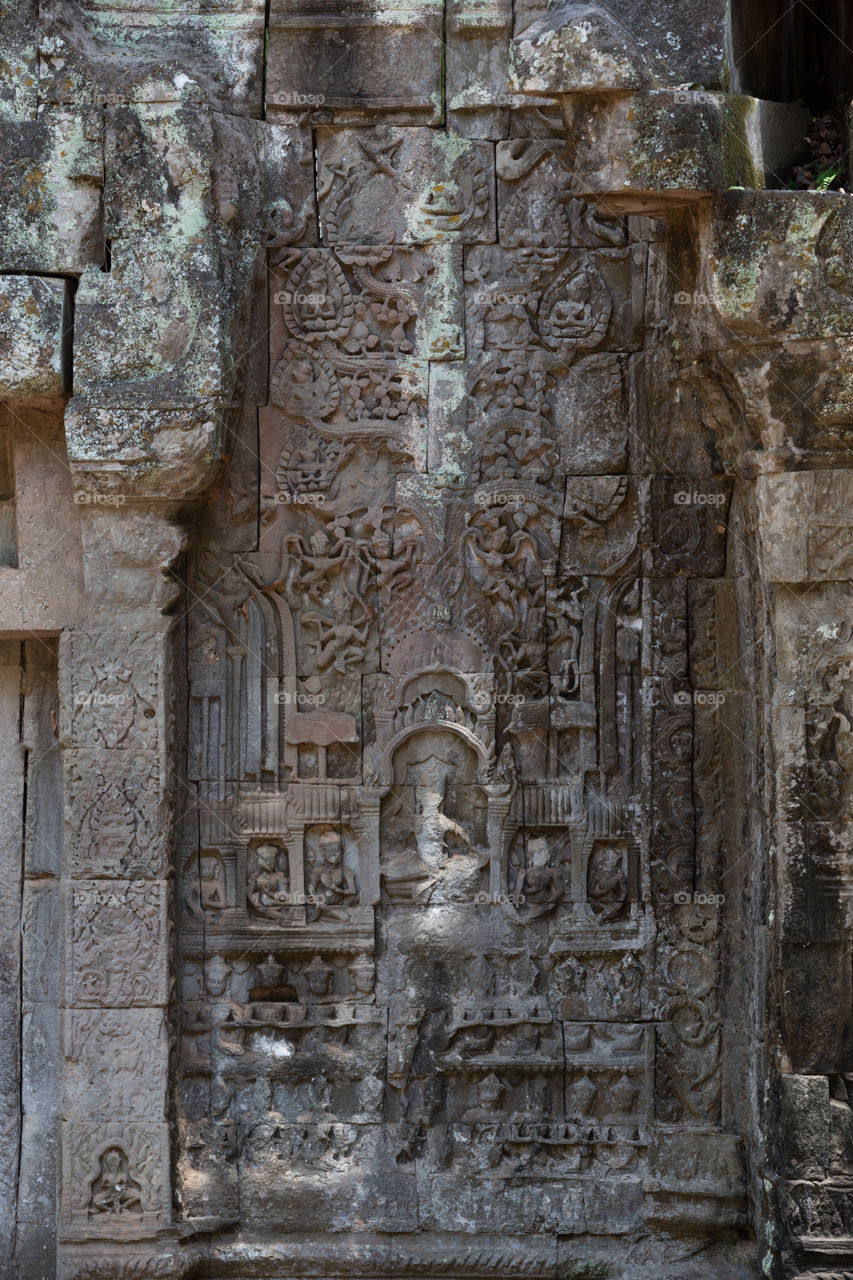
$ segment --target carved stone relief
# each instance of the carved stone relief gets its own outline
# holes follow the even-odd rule
[[[179,1189],[189,1214],[240,1214],[241,1227],[267,1236],[292,1220],[334,1249],[329,1233],[475,1232],[485,1242],[535,1232],[635,1231],[660,1214],[679,1159],[665,1144],[673,1125],[724,1143],[718,909],[695,905],[694,703],[688,682],[687,579],[723,574],[726,484],[709,476],[704,505],[680,502],[684,482],[642,467],[629,363],[642,346],[648,242],[570,194],[569,174],[544,142],[499,143],[496,222],[490,147],[414,128],[383,125],[317,131],[320,246],[275,251],[270,263],[270,394],[259,415],[260,539],[226,555],[202,538],[189,578],[189,776],[194,796],[179,858],[178,917],[182,970]],[[741,1209],[735,1145],[724,1176],[696,1166],[683,1175],[731,1224]],[[616,1178],[622,1193],[617,1213],[608,1190]]]
[[[225,0],[197,5],[22,0],[0,23],[0,752],[7,788],[0,811],[1,1273],[13,1280],[531,1278],[839,1280],[853,1273],[853,878],[848,867],[853,806],[850,459],[853,226],[846,191],[780,189],[809,129],[810,108],[749,97],[743,5],[506,0]]]

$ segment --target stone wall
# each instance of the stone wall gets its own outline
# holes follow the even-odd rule
[[[534,1278],[834,1280],[853,1271],[850,840],[853,696],[850,341],[853,334],[853,220],[846,193],[791,191],[785,177],[803,149],[810,111],[752,97],[744,14],[721,3],[588,6],[505,0],[224,0],[167,5],[29,2],[0,14],[0,758],[8,782],[1,820],[1,1276],[16,1280]]]

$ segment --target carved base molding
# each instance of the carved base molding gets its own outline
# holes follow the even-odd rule
[[[149,1243],[147,1249],[142,1241],[123,1247],[104,1245],[82,1244],[61,1248],[59,1280],[179,1280],[197,1275],[207,1258],[207,1248],[199,1243],[186,1246],[161,1240]]]
[[[248,1237],[229,1243],[212,1243],[205,1280],[360,1280],[401,1280],[415,1276],[425,1280],[573,1280],[591,1276],[619,1280],[650,1280],[663,1275],[684,1280],[749,1280],[754,1274],[747,1246],[723,1239],[697,1253],[696,1245],[668,1237],[588,1235],[562,1237],[448,1234],[440,1233],[393,1237],[349,1233],[338,1237],[295,1234],[286,1238]]]

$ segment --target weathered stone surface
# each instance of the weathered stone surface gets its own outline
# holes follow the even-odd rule
[[[780,1081],[782,1113],[785,1122],[782,1132],[784,1172],[788,1177],[821,1180],[826,1176],[830,1138],[830,1099],[826,1077],[786,1075]]]
[[[63,1121],[61,1126],[64,1179],[61,1221],[69,1234],[82,1234],[92,1241],[115,1236],[115,1217],[125,1215],[132,1221],[136,1234],[151,1233],[169,1221],[168,1175],[164,1160],[166,1149],[166,1126],[123,1120],[117,1123],[92,1125]]]
[[[229,0],[213,5],[170,6],[152,24],[150,11],[136,0],[85,0],[70,16],[61,3],[42,3],[38,44],[39,90],[43,101],[65,105],[99,102],[176,102],[182,98],[210,101],[221,109],[260,115],[264,32],[264,8],[262,0]]]
[[[223,554],[213,529],[193,553],[188,590],[204,604],[189,615],[189,774],[195,793],[182,829],[177,914],[184,989],[178,1184],[190,1212],[232,1214],[239,1189],[242,1240],[217,1252],[219,1268],[275,1269],[282,1252],[271,1236],[283,1221],[312,1230],[326,1270],[340,1269],[338,1236],[363,1236],[362,1267],[378,1267],[371,1232],[394,1235],[390,1274],[429,1269],[440,1238],[453,1271],[554,1274],[558,1236],[739,1227],[745,1204],[737,1136],[724,1127],[719,876],[726,858],[695,837],[696,803],[711,802],[699,744],[722,735],[716,720],[694,741],[684,578],[723,575],[730,480],[712,475],[694,502],[693,483],[644,469],[629,360],[642,346],[649,241],[573,196],[545,142],[498,144],[498,219],[469,217],[463,173],[443,173],[440,146],[466,159],[486,150],[455,139],[436,144],[423,129],[392,127],[317,131],[321,248],[294,249],[271,260],[270,401],[260,416],[261,522],[258,549]],[[425,165],[457,201],[437,226],[421,198]],[[661,1126],[707,1131],[705,1168],[683,1171],[694,1134],[666,1143]],[[649,669],[652,616],[660,647],[680,683]],[[644,742],[656,742],[652,792],[644,772]],[[551,1243],[523,1261],[531,1236]],[[455,236],[469,244],[406,245]]]
[[[69,650],[65,676],[63,737],[68,746],[80,746],[85,742],[112,750],[157,750],[163,739],[167,710],[162,704],[166,650],[164,633],[160,631],[145,633],[130,631],[124,634],[121,657],[114,652],[113,638],[99,631],[87,632],[80,629],[63,638]]]
[[[513,100],[508,91],[509,57],[509,37],[512,25],[513,7],[511,0],[449,0],[446,9],[445,44],[445,98],[449,121],[465,136],[490,138],[505,137],[509,122],[509,110]]]
[[[241,340],[232,344],[232,326],[245,309],[261,240],[287,240],[300,210],[282,207],[283,166],[300,160],[287,146],[290,139],[276,135],[260,160],[261,135],[250,121],[224,122],[196,107],[114,108],[109,117],[106,152],[113,160],[105,191],[107,227],[114,240],[111,273],[85,272],[77,295],[74,392],[66,418],[70,458],[77,475],[85,474],[99,491],[188,498],[212,478],[219,451],[222,418],[239,370]],[[239,193],[244,183],[260,185],[268,202],[250,204]],[[220,147],[230,157],[227,171],[216,159]],[[225,278],[223,290],[211,286],[221,273]]]
[[[494,220],[494,169],[493,148],[429,129],[378,128],[371,130],[324,130],[318,132],[318,191],[324,243],[384,244],[448,240],[463,243],[492,242],[496,238]]]
[[[528,93],[579,93],[634,89],[640,87],[676,87],[697,84],[709,90],[725,87],[730,74],[724,5],[718,0],[708,4],[689,4],[676,9],[658,0],[639,13],[629,0],[611,0],[607,7],[593,4],[546,4],[544,0],[525,0],[517,7],[516,32],[510,55],[513,88]]]
[[[57,405],[46,402],[0,406],[0,432],[9,439],[10,467],[8,496],[4,501],[6,553],[0,562],[0,623],[4,631],[18,634],[29,631],[54,632],[79,620],[84,613],[82,553],[77,516],[74,506],[61,417]]]
[[[9,14],[0,39],[0,356],[0,762],[0,957],[0,1272],[18,1280],[138,1280],[142,1277],[545,1278],[837,1280],[853,1266],[853,973],[850,396],[850,196],[788,188],[812,110],[749,98],[738,13],[710,6],[553,5],[539,0],[286,0],[167,4],[89,0]]]
[[[772,332],[778,340],[786,340],[849,335],[853,326],[853,310],[847,266],[853,247],[853,224],[848,199],[839,193],[785,192],[727,192],[721,200],[714,222],[715,245],[710,254],[712,293],[709,298],[729,328],[760,337]]]
[[[58,280],[24,276],[0,276],[0,396],[3,400],[61,396],[68,377],[64,364],[66,334],[71,324],[66,283]]]
[[[38,0],[28,0],[25,4],[12,0],[0,9],[0,99],[5,115],[31,119],[35,115],[37,79],[36,60],[36,37],[38,22]]]
[[[668,199],[700,198],[704,191],[775,184],[800,154],[802,134],[809,123],[804,109],[730,94],[662,89],[639,93],[596,96],[566,94],[562,99],[562,114],[569,145],[574,190],[579,194],[601,197],[602,208],[609,212],[662,212]]]
[[[165,886],[162,882],[120,881],[100,882],[76,882],[69,890],[70,901],[66,907],[74,922],[68,945],[68,974],[71,999],[82,1006],[130,1007],[163,1004],[167,997],[165,934],[166,926]]]
[[[15,709],[20,699],[20,643],[6,640],[0,644],[0,698],[2,702],[2,734],[0,748],[7,799],[0,813],[0,848],[3,852],[2,896],[0,900],[0,932],[3,961],[0,970],[0,1030],[5,1048],[0,1069],[2,1084],[2,1109],[0,1113],[0,1133],[2,1137],[2,1162],[0,1166],[0,1190],[4,1220],[11,1225],[15,1219],[17,1196],[17,1167],[20,1149],[21,946],[18,922],[23,885],[20,858],[24,779],[23,758]],[[0,1261],[8,1271],[14,1266],[13,1236],[8,1227],[0,1239]]]
[[[343,0],[274,0],[270,13],[266,106],[271,118],[308,117],[319,123],[366,123],[375,115],[400,124],[436,124],[440,121],[442,98],[441,67],[443,5],[435,0]]]
[[[5,271],[45,273],[79,273],[88,265],[103,266],[105,254],[102,220],[103,156],[103,123],[100,109],[88,104],[73,112],[42,110],[36,118],[5,119],[0,140],[0,154],[3,162],[0,174],[0,269]]]
[[[778,582],[833,581],[849,581],[853,572],[853,472],[810,471],[757,477],[756,491],[761,523],[765,571],[769,580]]]

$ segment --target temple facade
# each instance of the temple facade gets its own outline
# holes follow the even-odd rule
[[[817,103],[853,90],[844,3],[826,21],[763,4],[506,0],[21,0],[0,7],[0,745],[6,795],[0,810],[0,1280],[572,1280],[840,1280],[853,1275],[853,212],[838,175],[801,178]]]

